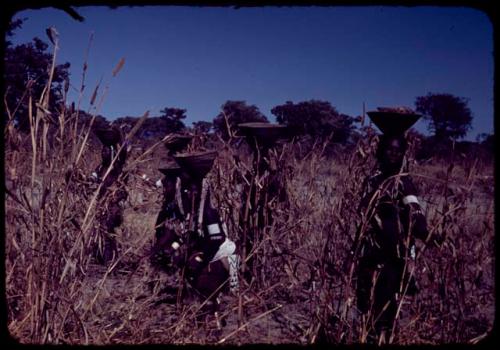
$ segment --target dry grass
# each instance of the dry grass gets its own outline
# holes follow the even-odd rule
[[[154,237],[154,223],[161,204],[161,190],[153,185],[160,176],[156,169],[164,150],[156,145],[149,150],[132,153],[127,163],[129,200],[124,210],[125,218],[117,237],[119,258],[108,268],[96,264],[92,257],[96,210],[102,203],[97,200],[97,186],[86,179],[98,162],[96,145],[89,142],[90,125],[80,126],[76,112],[66,111],[50,116],[41,108],[31,111],[31,135],[21,135],[9,119],[5,129],[6,194],[5,203],[5,280],[9,331],[12,337],[22,343],[47,344],[121,344],[190,343],[211,344],[286,343],[309,344],[323,341],[352,344],[365,341],[366,330],[355,305],[351,262],[348,256],[360,218],[357,212],[361,181],[373,168],[373,136],[361,140],[354,151],[332,160],[323,156],[324,145],[316,145],[310,153],[299,159],[294,156],[292,142],[280,147],[273,156],[283,173],[288,199],[269,208],[274,221],[259,231],[258,243],[242,257],[254,257],[255,279],[249,284],[242,279],[239,294],[224,296],[221,315],[228,323],[220,332],[210,324],[199,324],[196,317],[203,302],[192,296],[177,304],[158,303],[165,285],[179,283],[151,266],[146,258]],[[418,257],[416,274],[421,290],[417,296],[401,304],[400,321],[391,342],[399,344],[475,343],[492,329],[494,315],[493,186],[492,164],[464,163],[449,164],[413,165],[411,169],[425,205],[430,230],[445,237],[444,245],[425,249]],[[228,227],[230,237],[241,245],[245,232],[242,222],[242,193],[248,189],[242,177],[251,167],[251,157],[229,143],[221,144],[219,157],[210,175],[216,202]],[[256,219],[249,217],[244,222],[248,225]],[[145,172],[151,180],[146,182],[142,177]],[[42,98],[39,102],[42,108],[47,101]]]

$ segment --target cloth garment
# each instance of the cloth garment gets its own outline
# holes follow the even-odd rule
[[[198,184],[183,184],[180,176],[175,181],[175,190],[165,202],[157,218],[156,237],[156,249],[162,252],[164,258],[156,261],[168,266],[167,270],[172,271],[171,266],[185,267],[185,276],[187,280],[196,291],[205,297],[217,295],[221,286],[232,276],[229,284],[234,288],[237,288],[238,262],[236,255],[236,244],[227,238],[226,226],[222,222],[217,210],[212,206],[209,184],[206,178]]]
[[[128,197],[128,194],[125,188],[127,180],[126,176],[121,177],[127,157],[127,151],[124,146],[116,157],[119,145],[103,145],[101,155],[101,163],[92,174],[92,178],[100,184],[100,189],[98,195],[98,207],[97,220],[99,224],[96,240],[97,241],[96,254],[97,261],[102,264],[106,264],[114,258],[117,254],[116,233],[116,228],[122,224],[123,220],[123,210],[124,204]],[[116,158],[111,169],[109,168],[115,156]]]
[[[417,288],[412,268],[416,254],[415,238],[425,240],[428,235],[426,220],[419,202],[417,190],[408,174],[402,173],[391,176],[385,176],[379,171],[365,181],[364,190],[360,207],[362,214],[362,220],[368,220],[369,226],[362,240],[360,257],[357,268],[357,304],[360,311],[366,314],[370,311],[376,331],[386,330],[391,328],[396,316],[398,301],[403,294],[410,295],[417,293]]]

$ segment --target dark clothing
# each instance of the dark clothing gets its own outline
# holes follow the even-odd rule
[[[229,275],[228,269],[223,266],[221,260],[212,261],[221,246],[227,240],[218,212],[210,205],[210,191],[207,184],[191,188],[183,187],[179,178],[174,196],[166,199],[157,219],[155,251],[156,249],[155,260],[165,270],[171,273],[176,271],[176,267],[184,267],[186,278],[194,289],[205,298],[209,297],[222,283],[226,281]],[[202,216],[200,219],[200,205],[203,205]]]
[[[426,240],[428,233],[425,218],[418,202],[416,188],[408,175],[397,175],[389,177],[379,172],[367,179],[364,185],[364,193],[360,208],[363,213],[363,219],[369,221],[368,229],[362,240],[361,256],[358,265],[357,295],[358,307],[364,314],[371,310],[372,320],[379,318],[375,323],[376,330],[389,329],[392,325],[396,315],[398,298],[403,294],[409,295],[416,293],[416,287],[414,279],[409,280],[410,267],[415,257],[415,238]]]
[[[240,213],[240,226],[246,231],[245,242],[241,242],[245,245],[246,255],[247,257],[252,251],[261,241],[264,229],[273,225],[274,219],[272,214],[278,203],[282,203],[288,200],[286,189],[286,178],[283,169],[280,170],[275,158],[269,156],[269,150],[264,150],[260,159],[254,154],[253,167],[253,173],[248,172],[246,178],[249,182],[253,181],[249,187],[246,181],[242,181],[244,188],[242,195],[242,205]],[[258,267],[254,263],[256,258],[252,257],[246,261],[245,278],[249,281],[252,279]],[[247,209],[247,201],[249,195],[249,206]],[[245,221],[245,212],[248,215]]]
[[[206,299],[210,297],[229,277],[229,272],[227,266],[224,265],[223,260],[218,260],[205,265],[198,273],[198,278],[192,280],[193,286],[202,297]]]
[[[395,175],[386,179],[381,173],[377,173],[366,181],[364,194],[361,203],[360,210],[366,213],[370,222],[370,233],[366,235],[370,245],[384,257],[397,258],[403,258],[409,253],[409,249],[414,246],[415,238],[425,240],[428,234],[426,221],[417,198],[418,194],[415,186],[409,175]]]
[[[99,198],[102,197],[111,186],[116,183],[123,170],[126,161],[127,155],[127,151],[125,146],[121,150],[119,155],[113,165],[113,166],[108,175],[104,180],[104,182],[99,193]],[[116,155],[117,150],[118,146],[103,146],[101,153],[101,157],[102,159],[101,163],[97,168],[95,172],[99,181],[102,181],[113,159]],[[120,193],[116,197],[117,201],[126,199],[127,195],[123,188],[125,186],[120,186]]]
[[[105,264],[112,260],[117,251],[116,242],[114,235],[116,234],[115,229],[121,225],[123,221],[123,210],[121,204],[128,198],[128,194],[125,188],[126,177],[119,179],[127,158],[127,152],[124,146],[109,173],[104,180],[102,180],[107,172],[113,158],[116,156],[117,146],[110,146],[104,145],[101,153],[102,161],[96,170],[97,180],[102,183],[98,196],[99,204],[99,210],[97,218],[99,225],[99,242],[97,245],[96,257],[99,262]]]

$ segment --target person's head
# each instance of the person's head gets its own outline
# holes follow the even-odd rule
[[[403,163],[404,157],[408,146],[407,141],[404,135],[387,135],[383,134],[380,138],[376,154],[376,156],[382,171],[386,173],[395,173],[399,171]]]
[[[179,176],[181,180],[181,190],[182,200],[184,205],[184,209],[189,212],[192,210],[191,205],[194,199],[195,203],[199,201],[201,195],[202,185],[202,179],[198,178],[188,171],[183,168]]]

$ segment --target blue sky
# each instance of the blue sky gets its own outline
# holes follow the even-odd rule
[[[363,103],[369,111],[379,106],[414,106],[415,97],[430,93],[447,93],[467,98],[474,117],[473,128],[466,139],[474,140],[478,133],[493,133],[493,27],[486,14],[472,8],[456,7],[349,6],[345,7],[259,7],[251,8],[172,6],[146,6],[142,7],[77,7],[77,11],[86,19],[78,23],[63,11],[50,8],[18,12],[14,18],[27,18],[22,27],[11,40],[16,44],[29,42],[35,35],[48,42],[45,29],[52,25],[59,33],[58,63],[71,62],[71,83],[75,88],[71,98],[77,100],[82,77],[82,69],[91,33],[93,37],[88,55],[88,70],[81,108],[87,111],[94,88],[102,78],[102,87],[109,87],[101,108],[96,112],[110,120],[124,116],[140,116],[149,110],[151,116],[160,115],[160,110],[168,106],[187,109],[187,125],[199,120],[213,120],[226,100],[244,100],[249,104],[255,105],[273,122],[271,108],[289,101],[298,102],[313,99],[329,101],[340,113],[354,116],[361,115]],[[113,78],[111,73],[122,56],[126,62],[119,74]],[[419,131],[425,132],[428,123],[421,121],[416,124]]]

